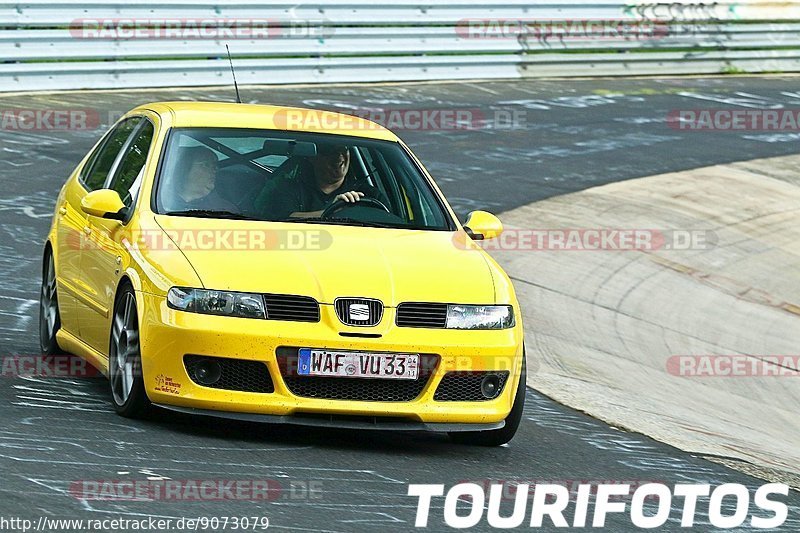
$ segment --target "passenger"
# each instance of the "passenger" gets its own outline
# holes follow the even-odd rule
[[[214,151],[207,147],[198,146],[181,149],[179,160],[172,175],[172,188],[173,194],[165,202],[167,211],[204,210],[217,210],[228,211],[236,213],[238,209],[233,203],[219,195],[217,188],[217,175],[218,161]]]

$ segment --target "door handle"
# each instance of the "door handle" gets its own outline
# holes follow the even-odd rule
[[[87,235],[90,235],[92,231],[90,227],[88,226],[87,226],[83,228],[83,232]]]

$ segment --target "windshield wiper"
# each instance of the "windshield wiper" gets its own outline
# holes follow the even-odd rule
[[[428,229],[428,228],[416,226],[410,223],[388,223],[369,221],[366,222],[350,218],[336,218],[323,220],[323,222],[334,222],[332,223],[341,222],[349,225],[385,228],[400,229],[423,230]]]
[[[376,222],[370,222],[358,220],[350,218],[332,218],[326,219],[309,217],[307,218],[290,218],[278,220],[278,222],[292,222],[316,224],[347,225],[350,226],[371,227],[388,228],[403,228],[403,226],[387,224]]]
[[[204,218],[214,218],[240,220],[246,220],[261,221],[262,219],[246,215],[225,210],[203,209],[187,209],[189,210],[171,211],[164,213],[165,215],[186,216]]]

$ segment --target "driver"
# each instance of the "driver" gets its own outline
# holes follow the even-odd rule
[[[315,218],[320,216],[325,208],[337,201],[356,203],[365,197],[375,198],[388,206],[388,199],[380,190],[372,186],[365,179],[358,180],[350,170],[350,151],[346,145],[320,142],[317,146],[317,156],[299,162],[296,169],[290,170],[286,175],[276,178],[273,186],[268,186],[255,202],[260,211],[274,220],[289,218]]]

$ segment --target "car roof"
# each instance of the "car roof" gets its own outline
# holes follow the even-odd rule
[[[128,114],[149,110],[169,119],[173,127],[222,127],[252,129],[270,129],[345,135],[392,141],[399,140],[392,132],[377,123],[352,115],[305,108],[268,105],[213,102],[176,101],[178,102],[156,102],[139,106]]]

